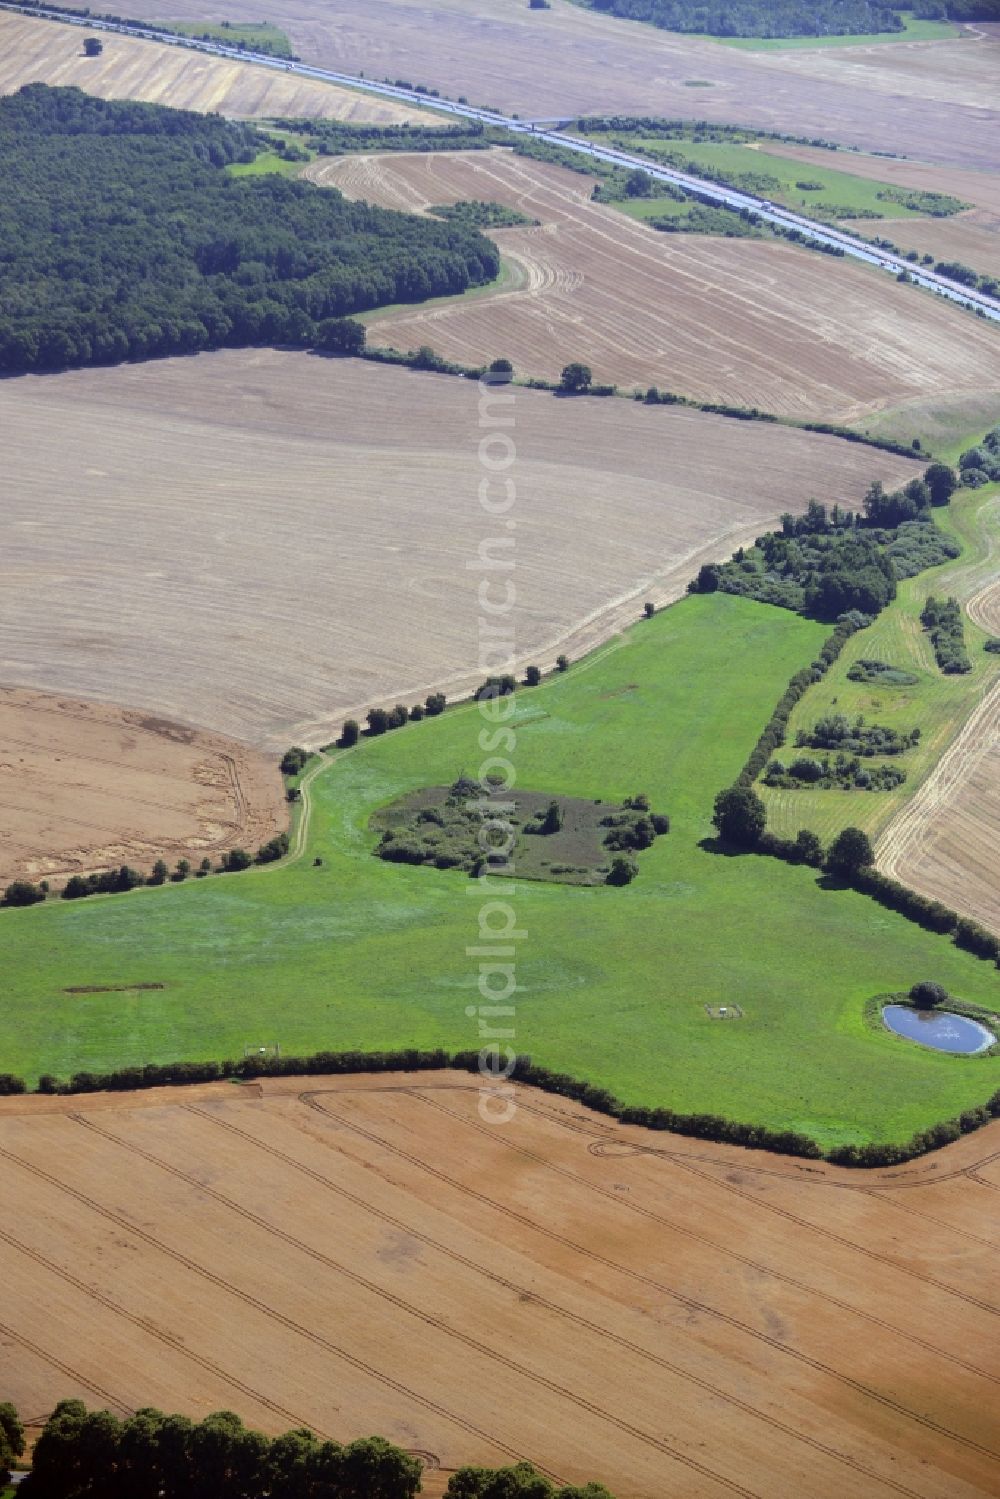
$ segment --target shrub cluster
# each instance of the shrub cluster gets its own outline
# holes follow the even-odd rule
[[[889,663],[867,658],[860,658],[849,667],[847,674],[848,680],[866,683],[876,683],[881,686],[904,686],[915,685],[919,679],[915,674],[895,667]]]
[[[921,614],[921,622],[929,633],[937,663],[945,674],[961,674],[971,671],[971,663],[965,645],[963,615],[957,599],[939,600],[929,595]]]
[[[866,723],[863,715],[859,715],[852,723],[844,714],[833,714],[818,720],[811,730],[800,729],[795,736],[796,748],[839,750],[864,757],[900,755],[919,743],[921,735],[919,727],[905,732],[888,727]]]
[[[803,789],[807,787],[823,789],[859,790],[876,792],[894,789],[906,780],[906,772],[898,767],[889,765],[865,766],[858,756],[840,751],[832,758],[827,755],[818,760],[810,756],[798,756],[787,765],[777,758],[769,763],[764,774],[765,785],[786,789]]]
[[[978,487],[991,482],[1000,481],[1000,426],[996,426],[986,435],[981,444],[964,452],[959,459],[959,466],[963,485],[970,487]]]

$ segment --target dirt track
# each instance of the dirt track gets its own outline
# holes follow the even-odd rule
[[[619,1127],[574,1105],[521,1090],[513,1121],[483,1125],[470,1079],[426,1074],[364,1079],[302,1079],[139,1095],[0,1101],[0,1196],[15,1208],[0,1227],[4,1288],[0,1354],[4,1391],[31,1418],[72,1394],[123,1413],[146,1403],[197,1414],[227,1406],[270,1432],[305,1423],[339,1439],[375,1430],[429,1458],[432,1493],[461,1462],[530,1459],[565,1482],[600,1477],[622,1499],[657,1496],[827,1499],[833,1492],[865,1499],[982,1499],[996,1492],[990,1407],[997,1378],[993,1265],[1000,1145],[996,1126],[907,1168],[865,1175]]]
[[[477,570],[466,565],[498,528],[479,503],[480,443],[509,418],[505,407],[482,425],[475,383],[370,364],[250,350],[1,383],[0,398],[8,495],[0,522],[0,681],[133,705],[277,750],[298,739],[327,743],[347,712],[441,688],[453,696],[479,682]],[[813,434],[621,401],[569,400],[521,389],[514,398],[517,541],[516,649],[521,661],[551,661],[561,651],[577,656],[641,613],[643,599],[676,599],[702,560],[721,557],[812,497],[855,504],[873,477],[895,484],[914,472],[910,461]]]
[[[238,845],[254,850],[288,825],[287,809],[276,763],[230,740],[143,713],[25,690],[0,688],[0,888],[14,878],[49,879],[58,885],[71,874],[131,864],[146,873],[160,856],[173,865],[183,856],[193,864]]]
[[[497,151],[449,155],[392,155],[321,159],[305,170],[312,180],[386,206],[414,211],[460,199],[495,200],[517,208],[542,227],[498,230],[494,236],[521,279],[516,287],[431,307],[406,309],[372,320],[369,339],[408,351],[426,342],[446,357],[473,364],[504,354],[524,373],[556,379],[569,361],[583,359],[601,382],[658,387],[712,402],[756,406],[795,417],[858,422],[886,408],[959,399],[978,400],[991,391],[1000,409],[1000,368],[995,331],[944,304],[860,267],[781,243],[659,233],[590,198],[593,178]]]
[[[42,82],[55,86],[77,86],[103,98],[129,98],[181,108],[246,117],[306,116],[388,124],[428,117],[423,112],[347,89],[299,78],[264,67],[200,54],[193,49],[103,33],[104,52],[97,59],[83,56],[83,33],[76,27],[24,18],[5,11],[0,13],[0,94],[15,92],[27,83]],[[163,20],[162,6],[156,17]]]

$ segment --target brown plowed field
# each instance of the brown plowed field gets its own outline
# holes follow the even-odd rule
[[[275,762],[222,737],[140,712],[74,700],[22,689],[0,688],[0,887],[15,878],[62,880],[72,874],[131,864],[146,873],[159,856],[172,864],[183,857],[194,863],[238,845],[254,850],[288,825],[282,783]]]
[[[564,111],[570,114],[620,112],[728,121],[910,154],[917,152],[934,160],[996,169],[1000,43],[967,37],[924,46],[916,62],[911,44],[879,43],[877,66],[857,63],[853,46],[830,51],[749,52],[603,15],[564,0],[552,0],[550,10],[534,11],[516,0],[337,0],[283,0],[277,20],[305,60],[374,77],[399,76],[529,117]],[[260,20],[259,0],[170,0],[169,15],[184,19]],[[134,0],[129,14],[162,19],[163,0]]]
[[[441,687],[452,696],[479,682],[478,549],[500,525],[480,505],[480,440],[508,435],[509,408],[495,406],[481,418],[474,382],[363,363],[249,350],[0,383],[6,495],[0,526],[0,681],[132,705],[280,750],[298,738],[326,743],[346,712]],[[855,504],[874,476],[895,485],[915,472],[910,461],[815,434],[615,400],[561,400],[548,393],[517,390],[513,403],[514,478],[517,525],[515,634],[518,657],[544,664],[562,650],[576,657],[640,614],[643,599],[676,599],[701,561],[722,557],[813,496]]]
[[[374,317],[370,340],[405,350],[427,343],[447,357],[474,364],[505,354],[521,372],[556,379],[565,363],[581,358],[600,382],[653,385],[712,402],[754,406],[802,418],[853,421],[909,402],[980,396],[992,390],[1000,407],[1000,361],[995,330],[865,268],[781,243],[658,233],[613,208],[590,201],[592,178],[498,150],[450,155],[385,155],[319,160],[306,170],[312,180],[383,205],[414,210],[460,199],[495,200],[518,208],[542,227],[499,230],[494,236],[521,279],[512,289]]]
[[[27,83],[42,82],[55,86],[76,86],[103,98],[128,98],[204,112],[216,111],[231,116],[260,117],[297,115],[389,124],[428,117],[422,111],[348,89],[304,79],[265,67],[203,55],[189,48],[102,33],[104,53],[96,58],[84,57],[82,29],[0,12],[0,94],[15,92]]]
[[[1000,1147],[997,1125],[910,1167],[864,1175],[622,1127],[551,1097],[519,1089],[513,1120],[484,1125],[471,1081],[446,1073],[364,1079],[299,1079],[142,1095],[0,1101],[0,1261],[4,1286],[0,1354],[4,1393],[34,1418],[68,1395],[123,1412],[148,1404],[198,1415],[226,1406],[270,1432],[304,1424],[339,1440],[374,1431],[429,1457],[431,1494],[457,1465],[527,1458],[566,1483],[601,1478],[622,1499],[684,1494],[685,1499],[827,1499],[834,1493],[866,1499],[983,1499],[997,1492],[995,1235],[1000,1204],[990,1178]]]
[[[926,781],[889,827],[878,846],[878,865],[883,871],[995,931],[1000,931],[1000,883],[997,876],[997,850],[1000,845],[1000,684],[993,685]],[[972,620],[991,635],[1000,636],[1000,582],[993,578],[965,605]]]

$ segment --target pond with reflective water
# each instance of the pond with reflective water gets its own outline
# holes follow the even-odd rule
[[[937,1050],[953,1054],[974,1054],[984,1050],[993,1044],[996,1038],[986,1026],[978,1022],[950,1012],[920,1011],[901,1005],[886,1005],[882,1011],[882,1018],[887,1027],[896,1034]]]

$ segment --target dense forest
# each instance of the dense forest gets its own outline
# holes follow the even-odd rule
[[[45,370],[252,344],[311,345],[324,321],[382,305],[456,293],[494,279],[500,266],[497,248],[466,221],[439,222],[347,201],[336,191],[274,175],[237,178],[224,170],[229,163],[253,160],[262,140],[251,126],[147,104],[99,100],[80,91],[35,84],[0,102],[0,154],[5,163],[6,189],[0,214],[0,371]]]
[[[912,11],[918,19],[1000,20],[1000,0],[888,0],[885,4],[871,0],[588,0],[591,8],[679,32],[702,33],[723,37],[758,37],[763,38],[890,33],[904,30],[900,10]]]

